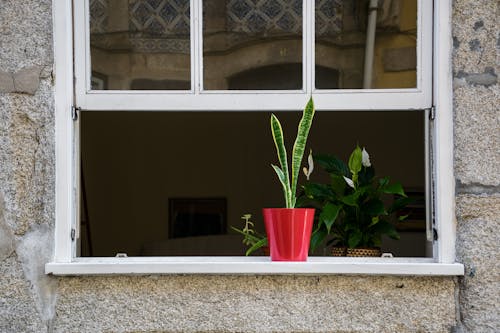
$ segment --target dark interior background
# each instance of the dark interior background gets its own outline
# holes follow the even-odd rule
[[[262,207],[283,207],[281,187],[270,164],[277,162],[269,125],[270,112],[114,112],[81,112],[81,152],[83,177],[81,243],[81,256],[112,256],[121,251],[131,256],[146,255],[243,255],[245,247],[241,243],[241,237],[230,231],[228,226],[242,227],[241,215],[251,213],[258,230],[264,232],[261,214]],[[390,176],[393,180],[402,182],[407,190],[423,191],[425,182],[424,167],[424,113],[417,111],[363,112],[318,112],[315,117],[308,144],[314,151],[335,154],[346,161],[355,144],[366,147],[378,176]],[[169,200],[173,198],[224,198],[226,207],[226,222],[222,236],[172,237],[169,232]],[[401,232],[402,241],[384,241],[384,249],[400,256],[425,256],[425,231]],[[287,144],[291,148],[301,112],[278,112],[278,117],[282,121]],[[327,177],[317,168],[311,179],[327,181]]]

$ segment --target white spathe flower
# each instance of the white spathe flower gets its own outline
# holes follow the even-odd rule
[[[371,166],[370,157],[367,151],[363,147],[362,154],[362,165],[365,167],[369,167]]]
[[[351,179],[344,176],[343,177],[345,181],[351,188],[355,189],[355,187],[354,183]]]
[[[308,181],[312,173],[314,169],[314,163],[312,155],[312,150],[311,148],[308,158],[308,168],[304,167],[303,166],[303,171],[307,179]]]

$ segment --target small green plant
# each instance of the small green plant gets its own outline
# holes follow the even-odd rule
[[[231,225],[231,229],[240,234],[244,236],[242,243],[249,247],[248,248],[245,254],[247,256],[254,252],[262,247],[267,246],[267,238],[263,235],[257,232],[254,228],[254,223],[250,221],[252,214],[246,214],[241,217],[244,221],[244,226],[241,230]]]
[[[296,198],[297,182],[307,140],[309,132],[315,112],[313,101],[311,97],[303,112],[302,117],[299,123],[297,135],[292,152],[291,175],[291,179],[288,165],[286,147],[285,147],[282,127],[277,117],[273,113],[271,116],[271,129],[278,156],[280,167],[276,165],[272,165],[282,185],[284,194],[286,208],[294,208],[296,204]]]
[[[398,219],[403,220],[406,216],[398,217],[397,213],[408,204],[411,200],[407,198],[400,183],[391,183],[389,177],[377,179],[367,151],[357,146],[352,153],[347,164],[336,157],[331,155],[314,155],[314,161],[330,174],[330,184],[307,182],[303,187],[303,193],[299,199],[299,205],[303,207],[315,207],[319,212],[311,239],[311,250],[315,249],[327,239],[327,245],[352,248],[361,247],[371,248],[380,246],[382,234],[398,240],[399,236],[392,222]],[[382,199],[389,195],[395,196],[393,202],[389,205]]]

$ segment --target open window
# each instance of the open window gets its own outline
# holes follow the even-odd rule
[[[191,255],[224,256],[202,259],[220,263],[210,272],[282,272],[277,267],[242,268],[242,262],[253,263],[252,258],[234,259],[243,252],[240,236],[230,233],[229,225],[238,225],[242,214],[253,213],[258,221],[262,207],[281,204],[280,188],[269,166],[275,159],[268,124],[270,112],[279,112],[287,133],[292,135],[301,110],[311,95],[318,111],[308,144],[316,151],[335,154],[344,159],[356,144],[365,145],[374,158],[378,173],[402,181],[406,191],[417,197],[413,225],[402,226],[400,231],[405,240],[398,245],[387,242],[383,249],[397,256],[392,263],[425,265],[441,261],[438,250],[431,213],[432,154],[440,151],[431,147],[433,93],[433,2],[429,0],[354,0],[275,0],[261,1],[239,0],[143,0],[125,1],[89,0],[73,2],[73,8],[60,0],[60,10],[72,10],[74,17],[74,111],[71,125],[66,122],[64,133],[75,144],[69,151],[66,145],[66,170],[76,188],[58,218],[58,235],[71,234],[71,241],[58,238],[57,252],[59,261],[93,266],[118,253],[127,253],[126,264],[138,263],[144,272],[205,272]],[[351,262],[312,258],[326,272],[350,272]],[[150,267],[151,260],[178,267],[174,269]],[[289,272],[309,271],[305,266]],[[425,271],[430,274],[440,274],[438,270]],[[108,272],[117,272],[110,265]]]

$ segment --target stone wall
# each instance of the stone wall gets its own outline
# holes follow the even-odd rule
[[[56,278],[44,275],[43,266],[50,258],[53,246],[54,206],[54,120],[52,63],[51,0],[0,0],[0,332],[204,332],[237,331],[260,332],[266,331],[297,332],[500,332],[498,231],[500,200],[499,192],[498,113],[499,6],[496,0],[454,0],[454,20],[455,172],[457,181],[458,257],[466,266],[466,275],[462,278],[361,277],[339,276],[304,277],[282,276],[173,276]]]
[[[500,29],[499,25],[500,9],[499,2],[494,0],[471,1],[467,0],[455,0],[454,5],[453,35],[454,53],[453,61],[454,81],[455,152],[455,169],[457,197],[457,207],[456,212],[458,223],[457,252],[458,260],[465,264],[466,274],[459,282],[459,319],[465,332],[500,332],[500,306],[498,302],[500,298],[500,238],[497,230],[500,224],[500,184],[499,119],[500,92],[498,81],[498,74],[500,59]]]

